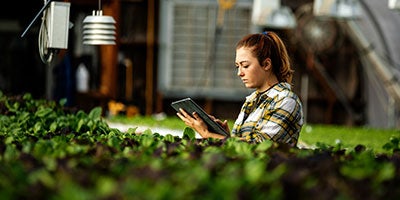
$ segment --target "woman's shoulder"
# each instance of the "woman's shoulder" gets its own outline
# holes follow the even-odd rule
[[[277,87],[275,96],[273,97],[274,101],[274,104],[273,104],[275,108],[278,107],[287,111],[291,113],[292,112],[298,112],[300,113],[302,108],[302,104],[299,97],[291,89],[290,84],[286,83],[282,84],[281,83],[276,86]]]
[[[288,99],[286,98],[297,100],[298,98],[298,96],[292,91],[290,83],[282,82],[277,84],[268,92],[268,96],[277,100],[279,100]]]

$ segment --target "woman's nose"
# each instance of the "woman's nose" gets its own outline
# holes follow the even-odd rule
[[[237,76],[243,76],[243,73],[240,67],[238,67],[237,70]]]

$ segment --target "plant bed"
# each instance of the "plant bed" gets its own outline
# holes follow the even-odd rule
[[[388,153],[377,153],[363,145],[357,145],[351,148],[343,148],[341,143],[334,145],[319,144],[315,149],[307,149],[293,148],[268,141],[258,144],[250,144],[231,138],[224,140],[196,139],[193,130],[185,128],[181,137],[153,133],[150,129],[138,135],[133,127],[125,132],[109,127],[101,116],[102,110],[96,107],[88,113],[64,107],[64,103],[33,99],[31,95],[8,97],[0,93],[0,198],[5,199],[230,199],[398,199],[400,195],[400,164],[399,137],[393,137],[386,142],[385,149]]]

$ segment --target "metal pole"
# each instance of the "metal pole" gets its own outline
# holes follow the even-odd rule
[[[46,66],[46,97],[49,101],[50,100],[53,98],[53,72],[52,74],[53,69],[53,65],[49,62]]]

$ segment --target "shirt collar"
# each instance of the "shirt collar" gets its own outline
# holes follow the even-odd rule
[[[255,101],[257,99],[261,96],[265,97],[265,94],[268,97],[274,97],[274,93],[271,93],[272,89],[274,89],[281,90],[286,89],[290,90],[291,89],[291,85],[289,83],[285,82],[280,82],[271,87],[265,91],[259,92],[260,91],[255,91],[245,98],[248,100],[251,100]]]

